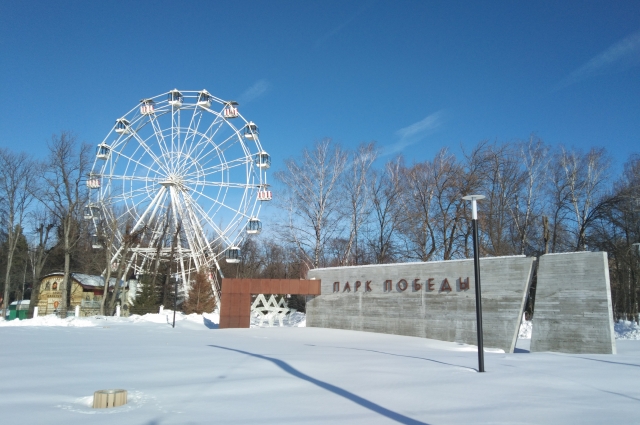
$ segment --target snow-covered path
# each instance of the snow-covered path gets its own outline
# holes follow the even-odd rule
[[[369,424],[572,424],[637,423],[640,399],[640,340],[617,340],[619,355],[573,355],[519,352],[514,354],[490,352],[485,355],[486,374],[476,373],[477,357],[475,347],[418,338],[317,328],[263,328],[219,330],[209,321],[180,320],[174,330],[165,323],[90,318],[91,327],[0,326],[2,346],[0,404],[3,423],[126,424],[289,424],[312,423]],[[93,410],[90,405],[94,390],[120,388],[129,390],[129,405],[113,409]]]

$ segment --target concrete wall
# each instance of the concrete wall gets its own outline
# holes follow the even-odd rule
[[[378,332],[421,337],[477,345],[473,259],[424,263],[414,263],[317,269],[309,271],[308,278],[321,280],[321,294],[307,302],[307,326]],[[500,348],[508,352],[513,352],[524,307],[525,299],[531,277],[534,259],[521,256],[480,259],[481,266],[484,342],[486,347]],[[391,290],[385,292],[384,285],[387,280],[391,280]],[[339,291],[334,291],[334,282],[339,282]],[[356,291],[356,281],[361,283]],[[465,284],[468,277],[468,290]]]
[[[543,255],[540,259],[537,284],[530,351],[550,351],[570,353],[594,353],[615,354],[616,350],[611,301],[608,263],[606,252],[578,252],[572,253]]]

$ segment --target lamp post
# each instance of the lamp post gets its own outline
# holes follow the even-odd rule
[[[477,200],[485,199],[485,195],[468,195],[461,198],[472,202],[472,224],[473,240],[474,262],[475,291],[477,331],[478,359],[478,372],[484,372],[484,362],[483,339],[482,317],[481,294],[480,272],[479,255],[478,229],[477,224]]]

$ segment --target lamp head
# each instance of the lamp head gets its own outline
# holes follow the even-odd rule
[[[463,200],[468,200],[472,201],[472,218],[473,220],[477,220],[477,212],[476,201],[479,200],[483,199],[486,197],[483,195],[467,195],[462,197]]]
[[[481,200],[486,198],[484,197],[486,196],[477,194],[475,195],[467,195],[462,197],[463,200],[473,201],[474,200]]]

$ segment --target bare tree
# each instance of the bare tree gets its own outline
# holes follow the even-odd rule
[[[50,212],[60,227],[64,257],[64,276],[59,289],[62,293],[59,311],[62,316],[66,316],[70,287],[69,283],[71,254],[81,235],[77,226],[81,219],[80,215],[83,207],[86,203],[88,192],[84,185],[90,166],[90,146],[86,144],[77,145],[76,136],[66,130],[57,135],[53,135],[48,145],[49,154],[42,178],[43,186],[38,192],[38,196],[43,204]]]
[[[519,190],[515,192],[512,209],[513,221],[518,238],[517,242],[519,254],[525,254],[526,249],[535,219],[541,215],[542,211],[541,199],[543,194],[544,178],[544,174],[548,165],[548,149],[540,139],[532,135],[528,142],[519,144],[518,149],[518,153],[524,172],[524,181]]]
[[[30,212],[30,220],[34,229],[35,238],[30,249],[30,259],[32,267],[32,276],[33,280],[29,310],[29,317],[33,317],[34,309],[38,300],[40,289],[40,279],[43,267],[52,248],[50,245],[50,236],[51,230],[57,225],[46,209],[39,209]]]
[[[612,191],[599,202],[596,208],[596,213],[592,214],[595,218],[591,224],[587,236],[589,247],[608,252],[614,320],[622,319],[635,321],[639,321],[639,314],[638,301],[640,297],[640,253],[634,244],[640,241],[640,157],[632,156],[625,165],[623,175],[616,181]]]
[[[586,236],[587,228],[595,217],[596,207],[600,196],[604,194],[608,168],[610,162],[604,149],[592,149],[585,154],[575,151],[568,151],[562,148],[558,157],[558,165],[563,172],[564,186],[567,192],[568,207],[572,210],[575,222],[575,249],[583,252],[586,248]]]
[[[370,184],[370,188],[372,207],[372,222],[369,229],[369,238],[368,243],[375,263],[379,264],[393,261],[395,248],[394,240],[397,230],[401,227],[404,216],[402,212],[402,199],[403,191],[401,173],[403,166],[403,159],[399,157],[386,164],[382,173],[374,172]]]
[[[103,295],[100,301],[100,315],[106,315],[106,310],[109,286],[113,269],[113,254],[116,241],[116,236],[119,231],[116,215],[113,211],[105,211],[100,217],[99,221],[96,220],[97,229],[95,229],[97,241],[103,251],[104,270],[102,274],[104,281],[104,288]]]
[[[433,163],[426,161],[421,163],[416,163],[411,167],[403,170],[403,180],[406,184],[405,188],[406,192],[405,216],[400,231],[404,237],[407,248],[408,256],[422,261],[429,261],[435,255],[439,244],[434,229],[433,215],[434,185]]]
[[[512,232],[513,226],[512,222],[514,205],[525,179],[525,175],[521,170],[519,159],[515,153],[512,144],[499,145],[494,143],[490,145],[483,145],[477,156],[478,163],[481,175],[482,192],[488,197],[483,203],[483,219],[485,239],[484,249],[489,254],[495,256],[515,254],[515,250]]]
[[[5,214],[7,238],[7,260],[3,302],[3,311],[6,312],[9,304],[9,294],[11,283],[10,278],[13,259],[19,237],[22,232],[23,224],[27,211],[33,199],[33,192],[36,184],[38,164],[33,161],[24,153],[16,154],[4,148],[0,148],[0,196],[2,197]]]
[[[358,148],[351,156],[351,160],[345,172],[345,178],[342,179],[343,185],[345,216],[349,218],[349,232],[344,245],[342,252],[338,253],[339,257],[339,265],[356,264],[360,264],[359,239],[359,232],[366,219],[370,208],[371,202],[368,185],[368,181],[371,177],[371,166],[377,157],[377,153],[374,143],[361,144]]]
[[[142,227],[136,230],[132,230],[133,225],[130,222],[125,224],[125,229],[122,238],[122,244],[120,248],[118,260],[115,271],[116,277],[113,291],[109,298],[109,285],[112,264],[107,266],[109,273],[105,278],[105,288],[102,302],[101,309],[107,313],[112,314],[115,308],[121,284],[126,278],[128,270],[130,254],[131,248],[138,244],[146,231],[146,227]],[[173,243],[169,263],[170,265],[173,260],[173,256],[175,249],[175,243]],[[105,300],[108,296],[109,299],[105,303]],[[175,234],[179,233],[179,228]],[[174,237],[174,241],[178,238]],[[170,274],[169,271],[167,278]]]
[[[570,250],[570,246],[568,233],[568,218],[570,211],[567,207],[569,203],[569,195],[568,184],[565,178],[564,171],[558,164],[559,160],[557,154],[554,154],[547,176],[546,205],[545,209],[547,220],[546,228],[549,234],[546,239],[550,244],[549,250],[551,253],[562,252],[566,250]]]
[[[297,246],[309,268],[318,268],[324,261],[324,250],[327,243],[340,232],[340,228],[343,216],[340,208],[339,182],[343,175],[348,155],[337,145],[332,143],[330,139],[325,139],[316,143],[312,150],[304,149],[301,160],[288,159],[285,163],[285,170],[276,173],[275,177],[286,186],[286,192],[283,198],[282,205],[288,215],[288,223],[285,230],[288,240],[292,242]]]
[[[468,240],[470,236],[470,229],[465,229],[466,206],[461,197],[474,191],[475,187],[468,185],[466,174],[475,175],[475,161],[469,160],[468,168],[473,171],[466,171],[458,161],[446,149],[442,149],[436,156],[433,162],[433,221],[435,225],[434,231],[439,242],[439,250],[438,255],[439,259],[448,260],[454,259],[458,250],[458,243],[462,237],[466,257],[468,249]]]

